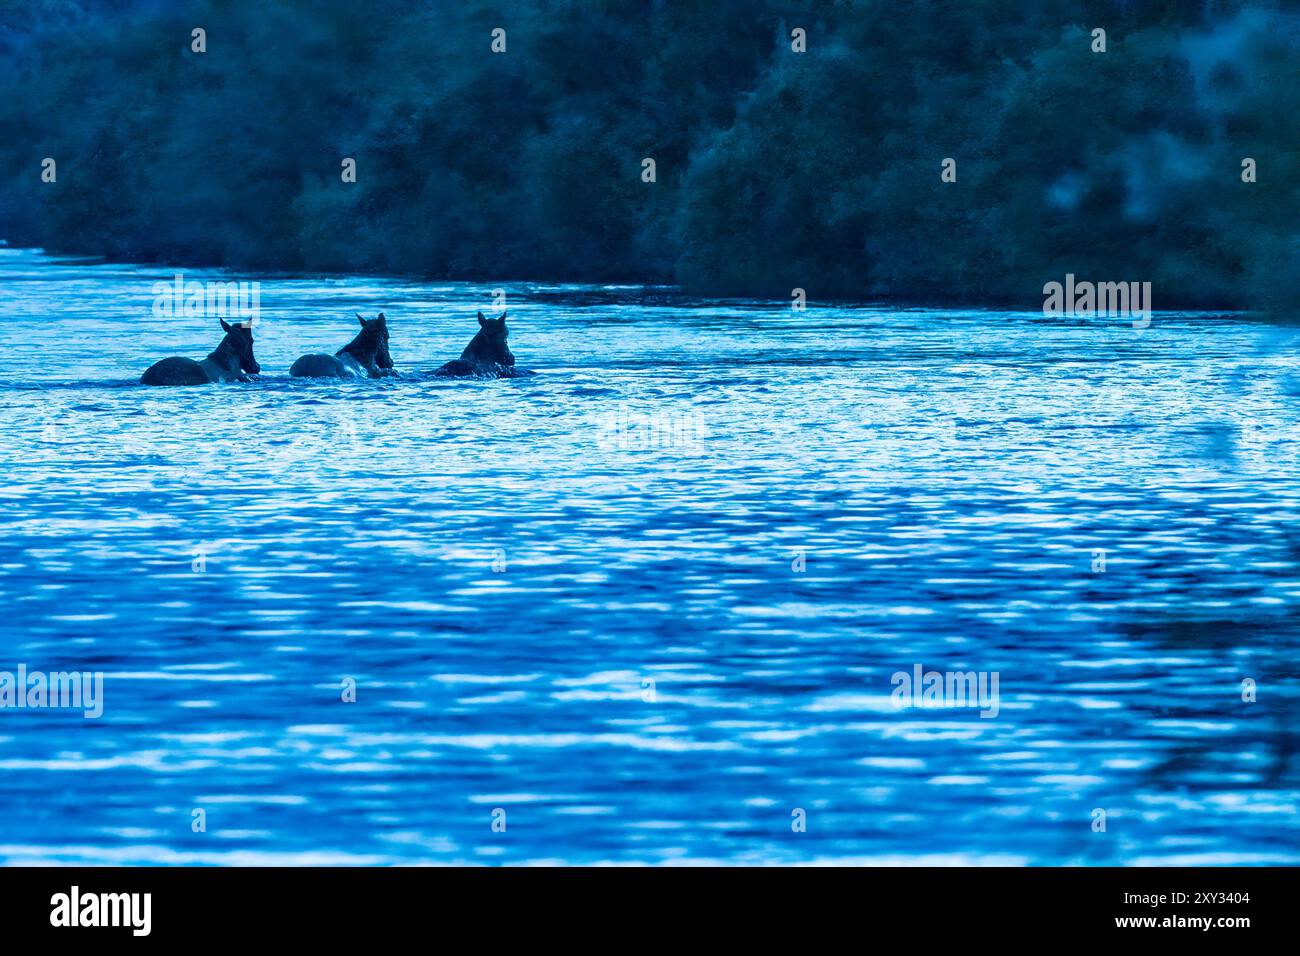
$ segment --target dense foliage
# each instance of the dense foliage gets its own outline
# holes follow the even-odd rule
[[[448,278],[671,281],[698,293],[788,296],[797,285],[810,297],[1040,304],[1042,285],[1069,272],[1097,280],[1151,280],[1156,306],[1284,304],[1300,269],[1300,16],[1269,0],[1108,0],[820,0],[561,0],[522,2],[375,0],[0,0],[0,237],[16,243],[131,260],[267,269],[401,272]],[[42,158],[57,159],[57,183],[40,182]],[[192,28],[206,29],[207,53],[190,51]],[[1242,158],[1257,160],[1258,182],[1242,183]],[[357,182],[341,181],[342,158],[356,157]],[[957,159],[957,182],[940,181],[943,158]],[[793,28],[807,30],[807,53],[790,49]],[[506,29],[506,53],[490,50],[493,28]],[[642,182],[642,158],[655,159],[657,182]],[[1106,53],[1091,51],[1094,27],[1106,29]]]

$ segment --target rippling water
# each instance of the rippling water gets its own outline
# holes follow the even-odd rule
[[[491,287],[349,278],[262,278],[258,383],[156,390],[134,384],[148,364],[171,353],[202,358],[220,338],[215,319],[156,319],[151,286],[172,271],[75,262],[0,250],[0,296],[6,362],[0,409],[0,669],[103,671],[104,716],[52,709],[0,709],[0,860],[96,863],[719,862],[1300,863],[1297,746],[1300,573],[1297,335],[1291,328],[1214,315],[1160,314],[1144,332],[1119,319],[1049,321],[1039,314],[686,302],[633,289],[508,286],[512,349],[534,379],[437,381],[424,374],[461,351]],[[345,345],[361,313],[387,312],[398,379],[347,383],[289,380],[294,357]],[[970,708],[895,708],[891,676],[915,667],[1000,675],[998,716]],[[1257,681],[1257,702],[1243,702],[1243,679]]]

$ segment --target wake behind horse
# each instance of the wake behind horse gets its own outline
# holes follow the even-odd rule
[[[479,330],[464,350],[459,359],[445,364],[433,374],[443,377],[520,377],[536,374],[530,370],[515,367],[515,359],[507,344],[508,331],[505,323],[506,315],[505,311],[497,319],[487,319],[480,310],[478,314]]]
[[[388,350],[389,334],[384,313],[380,313],[376,319],[368,320],[357,314],[362,329],[351,342],[332,355],[317,353],[303,355],[294,362],[289,375],[297,377],[378,377],[386,374],[393,369],[393,362]]]
[[[215,382],[248,381],[248,374],[258,375],[261,370],[253,355],[253,339],[251,327],[243,324],[230,325],[222,319],[219,323],[226,334],[216,349],[200,362],[176,355],[157,362],[144,372],[140,380],[142,384],[156,386],[200,385]]]

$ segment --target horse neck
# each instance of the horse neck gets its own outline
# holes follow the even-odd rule
[[[374,365],[378,349],[378,338],[373,335],[368,335],[366,331],[362,331],[346,346],[338,354],[345,353],[349,354],[361,364],[367,367]]]
[[[460,359],[467,361],[488,361],[503,365],[513,365],[514,359],[507,346],[503,343],[498,345],[488,338],[485,330],[480,329],[462,353]]]
[[[240,367],[240,363],[238,353],[230,342],[230,337],[228,333],[221,341],[215,350],[208,355],[207,359],[228,371],[237,371]]]
[[[482,330],[479,330],[461,353],[460,360],[471,360],[477,357],[484,339],[484,334]]]

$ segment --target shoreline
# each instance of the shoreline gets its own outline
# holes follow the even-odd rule
[[[58,261],[165,271],[197,270],[251,278],[281,280],[334,279],[350,277],[382,279],[423,284],[492,285],[538,288],[514,293],[532,301],[573,301],[573,296],[557,290],[582,289],[594,300],[588,304],[621,304],[662,305],[687,308],[703,305],[740,304],[792,308],[792,298],[754,293],[700,291],[647,278],[643,280],[626,278],[573,280],[520,277],[453,277],[429,274],[356,270],[347,271],[259,268],[241,268],[202,262],[120,260],[98,254],[62,251],[34,245],[16,245],[0,240],[0,251],[33,252]],[[1022,300],[995,296],[980,298],[959,296],[950,298],[808,296],[805,307],[884,308],[901,311],[954,311],[1044,313],[1043,297]],[[1249,316],[1264,320],[1278,316],[1277,310],[1255,309],[1239,305],[1211,304],[1175,300],[1173,305],[1152,310],[1152,316],[1190,314]],[[1057,319],[1108,318],[1100,314],[1092,316],[1053,315]]]

